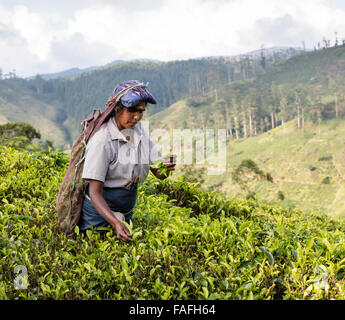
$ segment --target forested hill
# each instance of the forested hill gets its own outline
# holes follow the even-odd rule
[[[325,120],[333,118],[343,118],[345,114],[345,80],[344,76],[345,70],[345,47],[333,47],[295,56],[287,60],[281,61],[267,68],[265,72],[248,79],[232,82],[220,87],[216,90],[212,90],[203,96],[190,96],[186,99],[177,102],[165,110],[152,116],[151,121],[154,126],[163,127],[177,126],[186,127],[216,126],[228,129],[228,133],[236,139],[257,135],[281,125],[285,126],[286,121],[297,119],[297,125],[299,129],[303,129],[306,119],[319,124]]]
[[[236,59],[223,57],[195,59],[181,61],[163,62],[138,61],[119,64],[108,68],[104,68],[68,78],[51,79],[47,81],[38,76],[34,80],[27,81],[19,79],[0,80],[1,104],[0,120],[2,123],[8,121],[18,121],[16,114],[11,113],[12,106],[24,106],[19,109],[25,118],[45,135],[47,128],[39,123],[33,123],[30,114],[32,108],[43,103],[54,107],[54,115],[48,115],[41,111],[41,117],[47,116],[49,121],[53,121],[65,137],[65,143],[61,144],[60,140],[49,137],[57,147],[67,148],[80,131],[80,121],[84,118],[95,108],[103,108],[115,84],[124,80],[136,79],[148,82],[150,90],[158,100],[158,104],[150,106],[150,113],[153,114],[168,107],[175,102],[187,96],[194,95],[204,95],[219,88],[227,83],[250,78],[266,70],[272,64],[300,52],[291,48],[284,55],[281,50],[277,55],[258,56],[252,55],[237,57]],[[30,102],[22,101],[23,93],[30,98]]]
[[[304,210],[317,208],[332,216],[345,216],[344,197],[344,169],[345,87],[344,75],[345,71],[345,47],[334,47],[297,56],[272,66],[265,73],[244,81],[238,81],[228,84],[204,97],[190,97],[177,102],[165,110],[153,115],[150,120],[150,128],[204,128],[228,128],[228,172],[218,177],[206,177],[202,187],[209,190],[213,188],[230,196],[245,196],[255,193],[261,199],[278,201],[287,206],[295,206]],[[237,184],[232,173],[247,159],[254,160],[263,171],[273,174],[274,183],[260,179],[251,181],[252,177],[248,178],[248,185]]]

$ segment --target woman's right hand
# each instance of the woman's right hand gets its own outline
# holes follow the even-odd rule
[[[104,199],[102,194],[103,192],[103,182],[95,180],[91,180],[89,185],[90,189],[89,188],[91,202],[97,211],[113,228],[117,234],[117,238],[126,242],[135,241],[131,236],[128,229],[121,221],[116,218],[112,212]]]
[[[118,221],[113,225],[113,227],[117,235],[117,238],[123,241],[128,242],[133,242],[136,241],[132,238],[128,229],[125,225],[125,224],[120,221],[121,220],[116,220]]]

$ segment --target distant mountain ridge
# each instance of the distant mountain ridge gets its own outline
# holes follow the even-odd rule
[[[38,74],[42,79],[47,80],[55,79],[59,78],[72,76],[77,75],[95,70],[106,67],[110,67],[124,62],[124,60],[116,60],[104,66],[92,66],[87,68],[83,68],[81,69],[76,67],[59,72],[56,73]],[[25,79],[30,80],[31,80],[35,78],[37,76],[32,76]]]
[[[257,59],[261,58],[262,53],[266,58],[271,58],[275,56],[275,55],[281,59],[287,59],[295,55],[302,53],[303,49],[296,47],[272,47],[270,48],[264,48],[237,55],[225,56],[209,56],[205,57],[195,58],[196,60],[203,59],[209,59],[211,60],[216,59],[233,60],[240,59],[246,57],[253,59]],[[107,68],[124,63],[133,62],[160,62],[159,60],[149,59],[136,59],[128,61],[119,59],[120,60],[115,60],[107,64],[100,66],[93,66],[85,68],[79,68],[77,67],[69,69],[54,73],[38,74],[42,79],[47,80],[55,79],[59,78],[70,77],[90,72],[95,70]],[[34,79],[36,75],[35,76],[31,76],[25,79],[30,80]]]
[[[213,56],[199,57],[195,59],[211,59],[209,60],[217,59],[232,60],[236,60],[247,57],[255,60],[260,59],[263,54],[267,58],[271,58],[275,56],[281,59],[287,59],[299,54],[306,52],[311,51],[311,49],[304,49],[297,47],[280,47],[276,46],[278,47],[263,48],[255,50],[240,54],[228,56]]]
[[[130,61],[122,60],[115,60],[105,65],[99,66],[93,66],[81,69],[76,67],[59,72],[56,73],[38,74],[42,79],[47,80],[62,78],[66,77],[70,77],[97,70],[101,69],[108,68],[124,63],[128,62]],[[142,61],[153,61],[158,62],[158,60],[142,59],[134,59],[136,60],[132,60],[129,62]],[[25,79],[30,80],[32,80],[38,75],[34,76],[32,76]]]

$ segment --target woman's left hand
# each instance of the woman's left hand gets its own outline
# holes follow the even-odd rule
[[[168,162],[169,163],[163,163],[163,165],[165,165],[169,171],[174,171],[175,169],[176,163],[172,163]]]
[[[157,168],[152,168],[152,167],[150,168],[152,172],[157,178],[162,180],[167,178],[167,175],[165,174],[160,173],[160,170]],[[167,170],[172,171],[176,170],[175,169],[175,163],[171,163],[170,162],[166,163],[163,163],[163,165],[167,167]]]

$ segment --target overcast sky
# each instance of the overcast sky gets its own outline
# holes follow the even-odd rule
[[[258,49],[262,46],[266,48],[274,46],[292,46],[301,47],[303,40],[308,48],[312,48],[325,37],[334,41],[336,31],[340,40],[345,38],[345,1],[341,0],[133,0],[129,1],[121,0],[0,0],[0,67],[5,73],[15,69],[18,75],[24,77],[42,73],[58,72],[73,67],[83,68],[105,64],[118,59],[128,60],[139,58],[155,59],[164,61],[193,58],[205,56],[226,56],[239,54]]]

